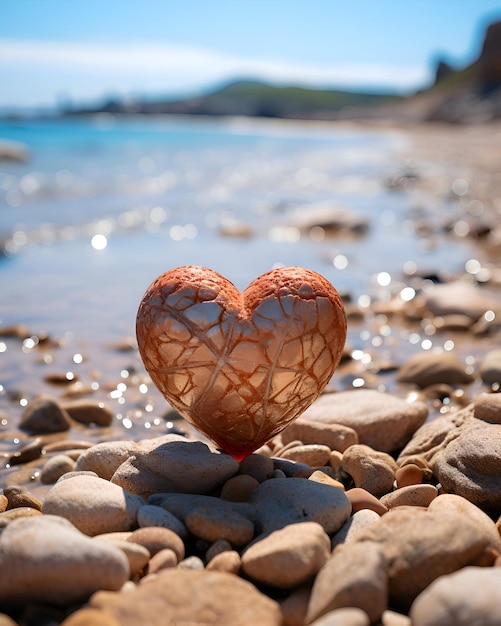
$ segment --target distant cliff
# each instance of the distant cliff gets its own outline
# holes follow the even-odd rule
[[[295,86],[276,86],[256,81],[239,80],[231,83],[203,96],[172,101],[138,101],[132,102],[110,101],[95,109],[65,111],[66,114],[76,114],[102,112],[118,114],[177,114],[221,116],[236,115],[257,117],[288,118],[331,119],[344,115],[355,108],[368,108],[400,100],[398,96],[391,94],[377,94],[331,90],[320,90],[303,88]]]
[[[501,118],[501,22],[497,22],[490,25],[487,29],[479,57],[470,66],[456,71],[440,62],[437,71],[437,79],[434,86],[429,90],[420,95],[423,102],[423,119],[433,121],[443,121],[456,123],[475,122],[483,122]],[[418,101],[420,96],[415,96]]]
[[[65,110],[61,113],[66,116],[100,113],[157,115],[172,114],[225,116],[232,115],[260,117],[333,120],[338,119],[388,119],[400,121],[439,121],[453,123],[485,122],[501,118],[501,22],[495,22],[487,28],[479,58],[466,68],[456,69],[441,59],[437,64],[435,83],[430,87],[408,97],[387,93],[366,93],[335,90],[308,89],[295,86],[276,86],[255,81],[239,80],[202,96],[177,100],[156,101],[138,100],[133,102],[114,100],[95,108]]]

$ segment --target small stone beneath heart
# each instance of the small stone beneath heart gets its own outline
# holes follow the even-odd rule
[[[332,285],[322,276],[310,270],[297,267],[275,269],[257,278],[242,292],[223,276],[205,267],[183,266],[162,274],[148,288],[138,309],[136,330],[140,354],[150,377],[169,403],[189,422],[237,460],[244,458],[282,430],[302,413],[318,396],[328,383],[341,358],[346,336],[346,316],[340,296]]]

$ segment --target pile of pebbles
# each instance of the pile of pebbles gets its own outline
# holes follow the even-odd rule
[[[41,435],[23,448],[15,462],[40,468],[33,485],[5,485],[0,505],[0,625],[39,624],[126,626],[140,624],[196,624],[284,626],[365,626],[376,623],[386,626],[499,625],[499,593],[501,578],[501,394],[483,391],[465,406],[430,420],[428,405],[418,399],[412,402],[373,388],[326,393],[280,435],[241,462],[194,437],[175,434],[137,441],[105,441],[98,443],[64,440],[48,442]],[[36,398],[26,408],[23,426],[35,430],[64,428],[69,411],[74,419],[87,410],[105,424],[111,412],[105,407],[82,402],[64,407],[54,397]]]

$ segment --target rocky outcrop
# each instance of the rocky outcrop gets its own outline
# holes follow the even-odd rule
[[[501,22],[495,22],[488,27],[486,33],[481,53],[477,62],[478,68],[478,77],[480,84],[480,88],[483,93],[487,93],[501,88]]]

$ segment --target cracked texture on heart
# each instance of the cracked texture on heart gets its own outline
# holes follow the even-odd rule
[[[281,431],[315,400],[329,381],[340,360],[346,337],[346,317],[340,295],[325,278],[310,270],[294,267],[275,269],[257,278],[242,292],[217,272],[204,267],[184,266],[168,271],[157,278],[147,290],[138,310],[136,330],[140,355],[152,380],[170,404],[189,422],[238,460],[242,459]]]

